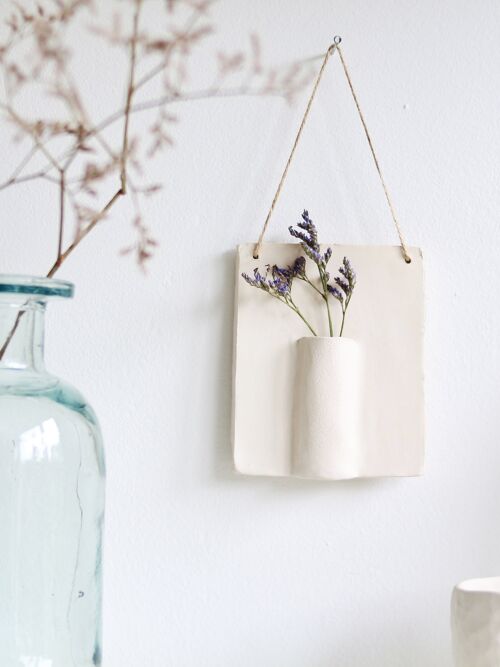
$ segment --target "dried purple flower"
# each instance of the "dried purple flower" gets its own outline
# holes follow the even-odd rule
[[[266,267],[267,271],[271,273],[273,277],[280,277],[286,279],[290,279],[292,272],[290,267],[279,267],[276,265],[267,265]]]
[[[316,226],[310,218],[307,209],[302,214],[302,221],[297,223],[298,231],[292,226],[289,227],[289,233],[295,238],[300,239],[302,249],[307,256],[319,266],[325,268],[332,254],[332,249],[328,248],[324,254],[321,254],[320,247],[318,240],[318,235]]]
[[[289,233],[294,237],[298,239],[304,244],[308,247],[310,247],[311,240],[309,236],[305,233],[294,229],[293,226],[289,226]]]
[[[303,243],[301,243],[304,252],[312,261],[318,265],[322,265],[323,257],[320,252],[315,250],[307,245]]]
[[[258,268],[255,268],[253,273],[254,277],[253,278],[246,273],[241,274],[244,279],[249,285],[265,289],[268,287],[266,280],[259,272]]]
[[[343,261],[343,265],[339,268],[339,272],[346,278],[352,291],[356,283],[356,275],[347,257],[344,257]]]
[[[253,278],[245,273],[241,274],[245,281],[251,286],[260,288],[274,296],[283,297],[289,297],[291,289],[292,276],[290,267],[282,268],[275,265],[271,266],[269,264],[266,268],[266,276],[262,275],[257,267],[254,269]],[[271,279],[266,278],[271,273]]]
[[[349,283],[337,276],[334,278],[334,282],[342,289],[346,296],[350,296],[351,290]]]
[[[266,265],[266,277],[261,275],[258,268],[254,268],[253,278],[246,273],[241,274],[243,278],[250,286],[259,288],[279,300],[293,310],[303,321],[314,336],[318,335],[303,315],[298,307],[294,302],[291,294],[293,279],[297,277],[302,279],[305,274],[305,259],[302,257],[297,258],[292,266],[282,267],[275,265]],[[266,278],[271,273],[271,279]]]
[[[285,297],[289,295],[291,286],[291,281],[287,280],[277,277],[268,283],[270,288],[275,291],[281,296]]]
[[[313,335],[317,335],[292,298],[292,287],[294,279],[299,279],[307,283],[324,300],[327,311],[330,336],[333,336],[333,323],[331,315],[328,295],[332,296],[340,303],[342,310],[342,322],[339,336],[343,331],[346,312],[356,281],[355,273],[348,259],[345,256],[339,271],[343,277],[336,276],[334,279],[335,285],[329,285],[330,275],[326,267],[332,256],[332,248],[328,248],[322,254],[318,238],[317,228],[309,217],[308,210],[304,210],[296,229],[291,225],[288,230],[292,236],[298,239],[305,256],[298,256],[292,264],[281,268],[277,265],[267,265],[265,277],[260,273],[258,268],[254,268],[253,277],[245,273],[241,275],[249,285],[261,289],[290,307],[306,324]],[[319,273],[320,281],[319,286],[310,280],[306,272],[306,257],[316,264]]]
[[[308,211],[304,210],[302,214],[302,219],[297,225],[301,231],[294,229],[293,226],[289,226],[289,231],[292,236],[300,240],[306,247],[315,252],[319,252],[320,248],[319,249],[317,230],[313,222],[309,217]]]
[[[304,257],[303,256],[299,256],[295,261],[292,268],[292,272],[294,277],[301,277],[301,278],[305,276],[305,269],[306,261]]]
[[[319,247],[317,229],[313,222],[310,218],[307,210],[304,210],[302,214],[302,220],[296,225],[301,229],[305,230],[309,235],[308,245],[313,249],[319,251]]]
[[[339,335],[342,336],[344,327],[347,309],[349,305],[356,282],[356,275],[348,258],[344,257],[339,272],[343,277],[335,276],[334,281],[338,287],[335,287],[329,284],[327,286],[328,291],[333,297],[339,301],[342,309],[342,321]]]
[[[343,295],[338,288],[328,285],[327,288],[329,293],[335,298],[342,303],[343,303],[344,299]]]

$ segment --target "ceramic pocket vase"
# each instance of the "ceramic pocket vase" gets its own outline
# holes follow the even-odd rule
[[[360,345],[352,339],[336,337],[329,338],[309,337],[297,341],[295,392],[293,411],[293,430],[292,473],[298,477],[332,479],[347,479],[359,476],[361,463],[360,430],[362,415],[362,353]]]
[[[465,581],[455,587],[452,598],[451,609],[451,621],[454,658],[456,667],[498,667],[500,663],[500,576]]]

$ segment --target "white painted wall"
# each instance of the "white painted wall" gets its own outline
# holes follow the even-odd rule
[[[126,204],[86,240],[60,273],[78,285],[74,303],[51,306],[47,340],[49,366],[82,389],[99,413],[105,435],[109,473],[105,581],[105,663],[107,667],[444,667],[451,665],[448,625],[450,589],[456,580],[500,573],[500,409],[499,300],[500,118],[498,93],[500,5],[495,0],[378,0],[372,3],[360,0],[221,0],[215,11],[220,30],[207,49],[236,47],[249,30],[261,33],[267,61],[277,63],[321,52],[338,32],[344,37],[344,48],[408,241],[424,248],[427,277],[427,466],[424,478],[334,484],[236,477],[232,471],[230,439],[233,266],[235,244],[256,239],[305,103],[290,108],[276,98],[196,102],[180,108],[175,148],[152,166],[152,180],[164,179],[165,191],[150,204],[147,217],[161,245],[146,278],[117,251],[132,238]],[[395,243],[395,234],[337,61],[329,70],[273,222],[269,239],[286,239],[285,229],[306,206],[330,241],[362,243]],[[48,186],[20,187],[1,193],[1,271],[42,273],[51,262],[55,241],[55,194]],[[78,66],[82,84],[92,92],[96,119],[120,99],[121,61],[113,54],[88,52]],[[2,130],[2,172],[19,155]]]

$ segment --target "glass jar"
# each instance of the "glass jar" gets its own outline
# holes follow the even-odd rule
[[[0,667],[89,667],[101,664],[101,557],[104,504],[105,467],[100,431],[94,412],[78,391],[46,370],[43,357],[44,317],[47,300],[54,297],[72,297],[73,287],[70,283],[51,279],[0,275]]]

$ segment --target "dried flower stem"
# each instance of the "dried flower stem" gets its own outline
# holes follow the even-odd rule
[[[314,336],[317,336],[317,333],[302,313],[299,308],[293,300],[290,292],[286,299],[285,298],[272,293],[268,292],[269,293],[283,303],[289,307],[292,311],[296,313],[305,324]]]
[[[294,303],[292,309],[299,316],[306,325],[313,335],[313,336],[317,336],[317,333],[300,311],[298,307],[296,307]]]
[[[305,272],[304,271],[304,275],[302,279],[308,284],[323,298],[324,298],[323,292],[319,289],[317,287],[309,278]]]
[[[330,309],[328,298],[328,290],[327,292],[328,279],[325,271],[318,266],[320,277],[321,284],[323,289],[319,289],[311,280],[307,275],[307,274],[304,270],[304,274],[300,278],[316,291],[318,295],[322,298],[326,305],[328,319],[329,333],[331,337],[334,335],[334,331],[333,322]]]
[[[333,322],[332,320],[327,290],[328,280],[325,269],[318,265],[321,282],[323,289],[322,295],[326,304],[327,314],[328,319],[329,333],[330,337],[333,337],[334,333]]]
[[[347,310],[352,294],[346,298],[345,302],[341,304],[342,306],[342,317],[340,331],[339,336],[341,337],[343,333]]]

